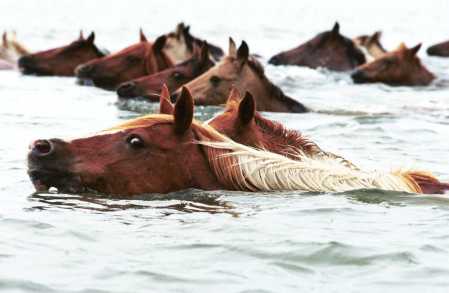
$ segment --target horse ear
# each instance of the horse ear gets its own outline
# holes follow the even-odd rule
[[[237,55],[237,50],[236,45],[233,39],[232,38],[231,36],[229,39],[229,44],[228,55],[234,57],[238,56]]]
[[[411,56],[415,56],[421,47],[422,45],[422,43],[420,43],[415,46],[409,49],[408,51],[410,55]]]
[[[79,39],[80,40],[84,40],[83,30],[80,30]]]
[[[240,46],[237,51],[237,58],[242,61],[244,62],[248,60],[249,56],[249,48],[246,42],[244,41],[243,40]]]
[[[376,31],[371,37],[371,41],[374,42],[379,42],[380,38],[381,38],[382,32],[380,31]]]
[[[2,40],[3,44],[4,47],[8,47],[7,36],[7,35],[6,31],[5,31],[2,36]]]
[[[155,41],[153,45],[153,50],[156,52],[160,52],[163,48],[165,46],[166,40],[166,36],[164,35],[160,35]]]
[[[175,35],[176,33],[176,38],[179,39],[183,34],[184,28],[184,24],[185,23],[182,22],[178,23],[178,24],[176,28]]]
[[[186,87],[182,87],[181,93],[175,105],[174,110],[174,129],[177,134],[182,134],[186,132],[190,127],[192,123],[193,119],[194,104],[193,99],[189,91]]]
[[[86,41],[89,43],[93,44],[95,39],[95,34],[96,33],[92,32],[91,33],[88,37]]]
[[[204,64],[208,62],[209,60],[209,47],[207,42],[205,41],[203,41],[201,45],[200,52],[200,63]]]
[[[140,38],[140,42],[147,42],[147,39],[144,33],[143,32],[142,28],[140,28],[139,32]]]
[[[246,92],[245,96],[241,101],[239,104],[239,108],[238,115],[240,121],[243,125],[247,125],[249,123],[253,120],[255,116],[256,110],[255,102],[253,97],[250,92]]]
[[[331,31],[333,35],[339,35],[339,31],[340,27],[338,22],[335,22],[335,23]]]
[[[167,114],[172,115],[174,111],[174,107],[170,100],[170,94],[168,88],[164,82],[160,95],[160,108],[159,113],[162,114]]]
[[[407,49],[407,48],[404,42],[401,42],[397,49],[395,50],[400,51],[406,51]]]
[[[226,108],[231,108],[238,104],[239,103],[241,99],[240,93],[234,86],[232,87],[227,100],[226,103]]]

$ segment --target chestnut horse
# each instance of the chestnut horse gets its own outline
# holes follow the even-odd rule
[[[297,101],[285,95],[280,88],[276,86],[266,77],[262,65],[254,58],[249,55],[249,49],[245,41],[242,42],[241,46],[237,49],[234,41],[230,37],[228,54],[223,60],[195,79],[185,85],[191,92],[195,99],[196,105],[220,105],[225,104],[230,91],[231,87],[236,87],[240,92],[249,91],[257,98],[257,109],[260,111],[283,112],[303,113],[307,111],[306,107]],[[174,95],[179,94],[180,88]]]
[[[214,62],[210,60],[207,43],[203,43],[200,49],[195,46],[195,54],[188,60],[172,67],[153,74],[129,81],[122,84],[118,87],[117,91],[119,98],[124,98],[143,97],[152,101],[159,101],[159,94],[164,83],[168,86],[168,89],[172,92],[191,80],[202,74],[214,65]]]
[[[81,83],[85,81],[91,82],[98,87],[110,90],[115,90],[118,85],[124,82],[144,76],[152,74],[173,66],[173,63],[168,56],[164,53],[163,48],[167,37],[163,36],[156,39],[154,43],[149,42],[140,29],[140,41],[136,44],[130,46],[120,51],[105,57],[93,60],[81,65],[76,68],[76,75]]]
[[[171,59],[176,63],[182,62],[191,58],[194,53],[194,47],[196,46],[200,47],[204,40],[197,38],[190,34],[190,27],[181,22],[177,26],[175,31],[167,34],[166,36],[167,38],[164,50]],[[224,54],[223,50],[217,46],[208,43],[208,48],[212,58],[216,61],[221,59]]]
[[[432,46],[427,49],[427,54],[431,56],[449,57],[449,40],[444,42],[436,44]]]
[[[79,38],[68,45],[60,47],[23,56],[18,61],[19,67],[24,74],[32,74],[48,76],[74,76],[74,71],[77,66],[90,60],[105,56],[105,53],[103,52],[94,44],[95,36],[94,31],[85,39],[81,31]]]
[[[18,59],[22,56],[30,53],[25,47],[16,40],[16,36],[15,32],[9,34],[5,31],[2,36],[2,41],[0,47],[0,61],[3,61],[0,67],[1,68],[5,69],[5,67],[14,68],[16,64]]]
[[[351,76],[355,83],[368,83],[379,82],[394,86],[424,86],[430,84],[435,77],[431,72],[429,72],[416,55],[420,48],[421,44],[409,49],[402,43],[397,50],[385,54],[380,58],[359,67]]]
[[[190,188],[209,190],[219,189],[253,191],[293,190],[310,191],[341,191],[364,188],[376,188],[409,192],[425,192],[424,183],[449,190],[449,185],[441,183],[427,172],[404,172],[400,171],[388,173],[358,171],[335,163],[335,160],[315,160],[304,157],[296,161],[275,153],[258,150],[236,143],[210,127],[193,121],[193,98],[184,87],[174,107],[173,115],[152,114],[131,120],[92,136],[68,141],[59,139],[37,140],[32,143],[28,155],[28,174],[37,191],[45,191],[54,186],[61,192],[75,193],[94,190],[98,192],[116,195],[129,196],[146,193],[165,193]]]
[[[381,32],[377,31],[371,35],[362,35],[353,39],[353,41],[356,45],[365,55],[366,60],[369,61],[382,57],[387,52],[384,48],[380,42]]]
[[[348,71],[366,62],[364,54],[360,51],[350,39],[340,34],[339,25],[337,21],[332,29],[333,30],[323,32],[319,34],[312,39],[301,45],[293,49],[282,52],[270,58],[269,63],[275,65],[293,65],[304,66],[312,68],[316,68],[321,67],[337,71]]]

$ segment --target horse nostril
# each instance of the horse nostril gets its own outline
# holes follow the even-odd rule
[[[32,62],[32,58],[31,57],[26,55],[27,56],[23,56],[19,58],[18,63],[19,67],[23,67],[30,64]]]
[[[365,73],[362,70],[358,70],[351,74],[351,77],[355,83],[363,83],[367,78]]]
[[[76,70],[76,74],[79,76],[85,75],[91,72],[93,68],[93,66],[91,65],[80,65]]]
[[[30,147],[32,152],[36,154],[36,155],[43,156],[50,154],[52,152],[53,148],[52,144],[47,140],[37,140],[33,142]]]
[[[124,98],[132,96],[132,92],[136,85],[134,82],[125,82],[118,87],[117,92],[118,96]]]
[[[279,57],[278,56],[274,56],[270,58],[268,62],[269,64],[278,65],[279,65],[281,61]]]

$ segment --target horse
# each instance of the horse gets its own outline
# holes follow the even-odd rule
[[[105,56],[105,52],[101,50],[94,44],[95,36],[94,31],[85,39],[82,32],[80,32],[79,38],[67,45],[27,55],[25,55],[18,60],[19,67],[23,74],[32,74],[44,76],[74,76],[74,71],[77,66],[88,61]]]
[[[190,26],[187,26],[182,22],[177,25],[177,26],[174,32],[166,34],[167,39],[164,48],[164,50],[167,54],[175,63],[179,63],[187,60],[191,58],[194,53],[194,47],[196,46],[200,47],[203,42],[204,41],[190,34]],[[209,52],[210,52],[211,56],[214,61],[218,61],[223,57],[224,53],[220,47],[207,43]]]
[[[5,31],[2,36],[2,42],[0,46],[0,60],[5,61],[2,64],[1,68],[6,69],[10,69],[15,68],[15,64],[17,64],[17,60],[22,56],[30,53],[22,44],[17,41],[16,37],[16,33],[9,34]],[[12,65],[6,65],[5,62],[10,64]]]
[[[346,71],[351,70],[366,62],[364,54],[355,45],[352,40],[340,34],[340,27],[337,21],[331,30],[320,33],[312,39],[291,50],[285,51],[273,56],[269,59],[269,63],[275,65],[293,65],[304,66],[312,68],[316,68],[321,67],[336,71]]]
[[[173,66],[171,59],[164,53],[163,49],[166,40],[166,36],[161,36],[156,39],[154,43],[148,41],[142,30],[140,30],[140,38],[139,42],[108,56],[90,61],[78,66],[75,71],[77,78],[81,84],[85,82],[107,90],[115,90],[118,85],[124,82],[144,76],[152,74]]]
[[[231,87],[235,87],[240,91],[250,91],[257,99],[257,109],[260,111],[283,112],[303,113],[309,110],[299,102],[285,95],[281,89],[273,84],[265,75],[263,67],[254,57],[249,55],[249,47],[244,40],[238,49],[232,38],[229,38],[229,46],[228,55],[213,67],[185,85],[191,92],[195,98],[196,105],[220,105],[225,104]],[[173,95],[179,94],[181,89],[178,89]]]
[[[427,54],[431,56],[449,57],[449,39],[448,41],[442,42],[429,47],[427,50]]]
[[[394,86],[422,86],[429,85],[435,77],[421,62],[417,55],[417,53],[421,47],[421,43],[411,48],[407,48],[403,43],[394,51],[385,54],[380,58],[359,67],[351,76],[355,83],[370,83],[379,82]]]
[[[168,86],[168,89],[172,92],[203,73],[213,66],[214,62],[210,59],[208,47],[207,43],[203,43],[200,49],[195,46],[194,55],[188,60],[174,66],[148,76],[141,77],[121,84],[117,89],[118,96],[123,99],[125,98],[142,97],[151,101],[159,101],[159,94],[164,83]]]
[[[358,48],[365,54],[365,58],[368,62],[381,57],[387,52],[382,45],[380,41],[381,31],[377,31],[370,35],[362,35],[357,37],[352,40]]]
[[[258,150],[235,142],[211,127],[197,122],[193,120],[194,102],[188,90],[184,87],[174,107],[173,115],[151,114],[130,120],[91,136],[68,141],[60,139],[40,139],[31,143],[28,155],[28,174],[36,190],[41,192],[53,187],[60,192],[76,193],[92,191],[119,196],[129,196],[147,193],[166,193],[191,188],[210,190],[270,191],[289,190],[331,192],[367,188],[375,188],[408,192],[427,192],[426,185],[449,189],[449,185],[441,183],[429,173],[414,171],[379,172],[375,171],[370,172],[351,169],[335,163],[335,160],[316,160],[304,156],[299,160],[293,160],[281,155],[262,150]]]

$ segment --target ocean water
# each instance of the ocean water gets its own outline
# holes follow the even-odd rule
[[[155,106],[145,104],[117,105],[116,93],[76,85],[73,78],[23,76],[17,72],[0,71],[0,292],[409,292],[447,292],[449,283],[449,196],[426,196],[371,190],[363,190],[341,193],[253,193],[189,190],[166,195],[149,195],[133,200],[122,200],[105,197],[59,194],[35,194],[26,172],[26,156],[29,142],[38,138],[82,136],[111,126],[126,119],[155,110]],[[394,49],[402,40],[409,46],[422,42],[423,48],[449,38],[449,28],[446,24],[449,1],[414,2],[410,1],[234,1],[49,1],[1,0],[0,5],[0,28],[17,31],[19,39],[32,50],[40,50],[64,44],[76,38],[80,29],[87,33],[94,29],[97,44],[113,52],[138,41],[138,30],[141,26],[150,38],[172,30],[180,20],[190,24],[192,33],[226,48],[229,35],[239,42],[246,39],[252,53],[260,54],[268,76],[286,92],[314,110],[307,114],[265,114],[308,135],[323,148],[343,156],[366,169],[418,168],[431,171],[443,181],[449,181],[449,59],[430,57],[422,50],[419,54],[423,63],[439,78],[429,87],[392,87],[380,84],[354,85],[348,74],[296,67],[267,65],[265,61],[274,54],[294,46],[329,28],[338,20],[343,33],[351,37],[382,29],[385,48]],[[207,119],[220,109],[214,108],[198,108],[198,119]]]

